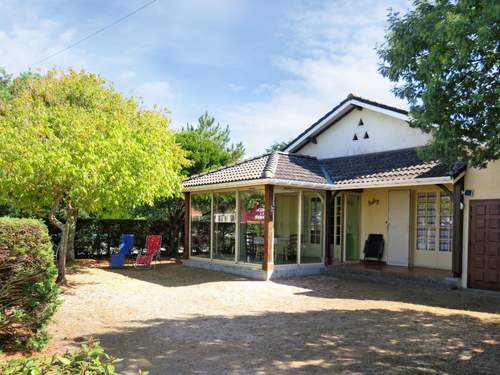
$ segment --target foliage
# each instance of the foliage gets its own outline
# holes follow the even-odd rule
[[[0,342],[3,348],[26,348],[30,350],[37,350],[46,345],[48,338],[45,328],[55,311],[57,306],[58,289],[55,283],[56,270],[54,265],[52,247],[46,226],[37,220],[29,219],[19,219],[4,217],[0,219]]]
[[[500,158],[500,110],[499,106],[500,82],[499,68],[500,24],[500,2],[493,0],[478,1],[472,0],[439,0],[435,1],[417,0],[414,4],[414,9],[403,15],[393,11],[389,15],[389,25],[384,44],[377,49],[381,61],[380,72],[396,84],[394,94],[409,101],[412,118],[412,125],[432,134],[435,140],[427,149],[426,156],[449,162],[464,160],[475,166],[485,167],[486,162]]]
[[[282,151],[285,149],[289,142],[285,142],[285,141],[280,142],[276,141],[270,147],[266,149],[266,152],[278,151]]]
[[[231,142],[229,127],[222,127],[214,122],[216,120],[205,112],[198,120],[198,124],[195,126],[189,124],[178,132],[176,134],[176,141],[183,149],[187,151],[191,164],[183,169],[183,174],[189,176],[217,168],[241,160],[244,154],[244,146],[240,143],[235,144]],[[170,228],[170,234],[168,242],[169,253],[173,253],[179,242],[179,234],[183,232],[184,218],[184,200],[177,198],[163,198],[157,200],[154,205],[141,207],[135,211],[135,214],[144,217],[157,220],[168,220]]]
[[[228,126],[222,127],[215,123],[215,119],[206,112],[198,118],[198,124],[195,126],[189,124],[176,134],[176,140],[181,145],[184,150],[188,151],[188,158],[193,162],[190,166],[184,169],[185,175],[189,176],[210,170],[240,160],[243,156],[245,151],[242,143],[231,143],[230,131]]]
[[[91,341],[86,344],[82,344],[80,350],[73,352],[68,351],[62,355],[56,355],[51,358],[35,357],[22,357],[13,359],[2,365],[0,363],[0,372],[5,375],[43,375],[41,374],[54,375],[115,375],[119,374],[115,367],[116,363],[120,362],[121,360],[108,355],[100,345],[99,341]],[[139,371],[139,374],[147,375],[147,372],[143,372]]]
[[[119,93],[108,83],[97,75],[70,70],[66,72],[52,71],[41,77],[26,76],[17,87],[13,99],[2,102],[0,108],[0,200],[17,208],[30,210],[39,215],[47,216],[63,232],[58,268],[58,282],[65,282],[65,257],[70,229],[74,227],[79,212],[84,211],[90,215],[105,216],[126,213],[137,204],[152,203],[159,197],[172,197],[180,192],[180,171],[186,164],[185,154],[175,141],[174,133],[169,128],[169,121],[162,110],[152,111],[141,109],[136,101]],[[59,209],[66,221],[62,222],[55,217]]]

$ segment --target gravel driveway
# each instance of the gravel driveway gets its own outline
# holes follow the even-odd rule
[[[124,359],[119,368],[126,373],[136,373],[138,368],[149,370],[151,374],[277,374],[290,373],[405,374],[412,373],[489,374],[498,373],[500,366],[500,295],[486,293],[437,290],[418,287],[402,287],[341,280],[326,276],[294,278],[272,282],[253,281],[222,273],[188,268],[173,264],[163,264],[154,271],[141,271],[130,269],[113,271],[105,268],[79,267],[69,277],[71,286],[64,291],[63,301],[52,327],[53,338],[45,354],[65,350],[92,336],[97,337],[111,354]]]

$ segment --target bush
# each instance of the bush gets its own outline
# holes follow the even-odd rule
[[[67,352],[61,356],[55,356],[49,359],[45,358],[23,357],[14,359],[9,361],[5,364],[0,366],[0,373],[4,375],[27,375],[50,374],[62,374],[69,375],[73,374],[86,375],[115,375],[119,374],[115,368],[115,363],[122,361],[106,354],[98,341],[89,341],[89,344],[83,344],[78,352]],[[148,373],[139,371],[139,374],[145,375]]]
[[[45,330],[48,323],[56,310],[57,304],[58,289],[55,283],[56,269],[54,263],[51,243],[46,226],[39,221],[31,219],[19,219],[4,217],[0,219],[0,348],[9,350],[16,349],[41,350],[47,343],[49,338]]]

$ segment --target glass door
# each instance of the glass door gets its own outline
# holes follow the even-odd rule
[[[347,193],[346,196],[346,203],[345,208],[346,214],[345,237],[345,260],[348,261],[360,260],[360,242],[359,238],[360,218],[360,194]]]

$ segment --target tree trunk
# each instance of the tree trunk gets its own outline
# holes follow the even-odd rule
[[[74,245],[76,230],[76,219],[74,223],[74,224],[70,225],[69,228],[68,238],[67,249],[66,259],[69,263],[75,260],[75,249]]]
[[[59,250],[57,262],[58,274],[56,281],[58,284],[65,285],[67,284],[66,275],[66,263],[67,251],[69,235],[69,224],[65,223],[62,230],[60,243],[59,246]]]

